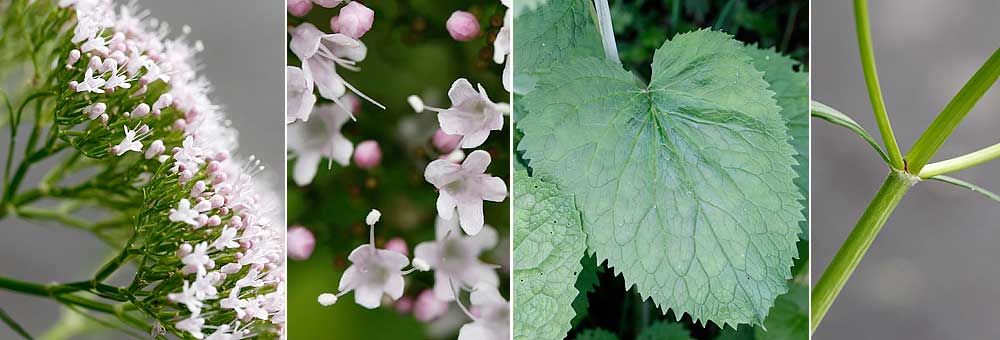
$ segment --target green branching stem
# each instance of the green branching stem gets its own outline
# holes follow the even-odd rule
[[[924,179],[936,176],[966,169],[992,160],[1000,157],[1000,142],[994,145],[971,153],[946,160],[929,164],[922,168],[919,173],[919,177]]]
[[[895,208],[909,189],[920,179],[903,171],[892,170],[879,191],[870,203],[855,227],[823,273],[813,290],[811,305],[811,314],[810,333],[814,332],[865,254]]]
[[[947,105],[916,142],[906,157],[910,173],[921,173],[924,167],[976,103],[997,80],[1000,75],[1000,49],[997,49],[985,63],[963,87]]]
[[[878,126],[893,168],[899,170],[903,170],[905,166],[895,137],[890,123],[880,87],[876,68],[868,13],[867,0],[854,0],[856,27],[858,42],[863,69],[868,92]]]

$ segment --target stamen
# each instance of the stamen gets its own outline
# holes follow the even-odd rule
[[[462,312],[467,315],[470,319],[475,320],[477,319],[463,304],[461,301],[459,291],[455,286],[452,279],[448,278],[449,284],[452,289],[455,299],[456,303]]]

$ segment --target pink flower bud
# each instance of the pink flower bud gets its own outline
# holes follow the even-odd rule
[[[100,69],[103,63],[102,59],[98,56],[92,56],[89,61],[88,66],[88,68],[96,70]]]
[[[405,314],[410,312],[412,310],[414,302],[412,298],[408,296],[404,296],[395,302],[394,306],[396,311],[401,314]]]
[[[446,23],[446,27],[451,37],[458,41],[469,41],[474,39],[480,35],[480,26],[477,18],[469,12],[461,11],[454,11]]]
[[[100,117],[101,122],[106,125],[109,120],[109,115],[105,113],[106,114],[101,114]]]
[[[185,130],[187,126],[186,121],[183,119],[178,119],[174,122],[173,127],[173,129],[178,131]]]
[[[212,215],[214,216],[209,217],[207,224],[207,225],[212,226],[217,226],[221,224],[221,217],[217,215]]]
[[[213,160],[208,164],[207,168],[207,172],[210,174],[214,173],[220,169],[221,169],[221,163],[218,162]]]
[[[169,93],[163,93],[152,106],[152,110],[159,110],[167,107],[173,104],[173,96]]]
[[[132,116],[137,117],[142,117],[148,114],[149,114],[150,110],[149,104],[141,103],[131,112]]]
[[[226,181],[227,177],[226,173],[222,172],[218,172],[213,175],[213,184],[217,185],[222,183]]]
[[[183,170],[179,175],[179,179],[178,177],[179,182],[184,183],[185,183],[191,180],[194,176],[192,172],[188,170]]]
[[[315,247],[315,238],[312,232],[308,229],[302,226],[293,226],[287,230],[287,256],[292,259],[299,260],[305,260],[309,258]]]
[[[225,265],[219,270],[225,274],[229,275],[237,273],[241,270],[242,266],[241,266],[237,263],[230,263]]]
[[[312,0],[312,2],[319,6],[327,8],[331,8],[335,7],[340,4],[344,0]]]
[[[137,133],[140,135],[143,135],[149,133],[150,129],[148,125],[144,124],[137,129]]]
[[[229,156],[228,151],[221,151],[215,155],[214,159],[220,161],[224,161],[229,158]]]
[[[165,147],[162,141],[158,139],[152,142],[148,148],[145,153],[145,159],[150,159],[156,156],[165,151]]]
[[[428,322],[438,318],[446,312],[448,308],[448,303],[437,298],[431,289],[427,289],[420,293],[416,301],[413,312],[416,319],[424,322]]]
[[[331,19],[331,28],[338,33],[344,34],[353,38],[359,39],[372,28],[374,17],[374,11],[367,7],[356,1],[353,1],[342,8],[339,15],[336,19]]]
[[[449,153],[453,151],[459,144],[461,142],[462,136],[450,135],[446,133],[440,129],[437,129],[434,134],[432,140],[433,145],[442,153]]]
[[[92,120],[98,118],[100,115],[105,113],[107,107],[105,103],[98,103],[88,106],[85,110],[87,113],[88,118]]]
[[[189,254],[193,251],[193,247],[189,244],[185,243],[180,246],[175,254],[179,257],[183,257]]]
[[[382,157],[382,153],[377,142],[370,140],[359,143],[357,146],[354,153],[354,160],[358,167],[362,169],[369,170],[379,165]]]
[[[219,195],[214,195],[208,200],[211,204],[212,208],[219,208],[223,206],[225,202],[225,198],[223,196]]]
[[[67,61],[67,65],[72,65],[79,61],[81,57],[81,53],[78,49],[74,49],[70,51]]]
[[[386,242],[385,246],[384,246],[386,250],[390,250],[395,251],[404,255],[405,256],[409,255],[406,241],[399,237],[395,237]]]
[[[74,80],[72,81],[70,81],[68,85],[71,90],[76,91],[77,88],[79,84],[80,83]]]
[[[196,181],[190,192],[190,196],[195,197],[200,196],[206,189],[206,185],[204,181]]]
[[[308,0],[287,0],[287,11],[294,16],[300,17],[304,16],[309,13],[312,8],[312,1]]]

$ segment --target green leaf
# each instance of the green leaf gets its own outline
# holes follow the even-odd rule
[[[22,337],[29,340],[33,339],[29,333],[18,323],[11,317],[0,307],[0,319],[16,333]]]
[[[579,293],[573,301],[572,305],[576,315],[572,319],[571,323],[573,327],[577,326],[588,314],[589,304],[589,299],[588,294],[595,291],[595,289],[599,284],[598,272],[603,272],[601,268],[598,266],[594,257],[585,255],[581,258],[582,270],[577,279],[575,286]]]
[[[525,99],[531,114],[518,125],[525,135],[519,144],[536,176],[551,178],[574,197],[582,214],[589,252],[624,276],[627,288],[636,284],[639,294],[651,297],[658,306],[673,309],[678,318],[688,312],[694,319],[726,324],[762,324],[775,298],[787,290],[785,282],[797,252],[795,245],[802,220],[800,195],[793,182],[795,153],[772,93],[760,72],[752,67],[742,45],[724,33],[704,30],[678,35],[655,53],[651,85],[640,87],[630,73],[607,61],[594,58],[576,58],[559,64]]]
[[[644,329],[636,339],[637,340],[693,340],[689,332],[682,324],[665,321],[659,321]]]
[[[592,6],[588,0],[548,0],[548,4],[523,15],[514,21],[514,59],[517,65],[514,80],[515,92],[523,94],[531,91],[538,76],[547,72],[552,65],[556,65],[572,57],[581,56],[603,56],[600,37],[591,13]]]
[[[955,185],[969,190],[982,195],[986,197],[995,201],[1000,202],[1000,196],[984,188],[968,182],[955,178],[947,176],[942,175],[938,175],[928,178],[930,179],[939,181]]]
[[[575,314],[571,303],[579,293],[574,285],[582,269],[580,258],[585,251],[585,236],[581,229],[579,215],[571,195],[563,193],[555,185],[530,177],[523,171],[517,171],[514,178],[516,197],[514,201],[514,256],[515,298],[518,305],[514,314],[514,339],[563,339],[571,327],[570,321]]]
[[[522,14],[528,11],[532,11],[536,9],[545,5],[549,0],[519,0],[513,1],[512,7],[514,18],[518,18]]]
[[[770,313],[765,322],[766,332],[763,328],[757,327],[754,329],[755,333],[755,338],[759,340],[793,340],[808,339],[809,321],[809,293],[807,287],[799,284],[792,284],[789,292],[778,297],[773,308]]]
[[[880,145],[872,137],[868,132],[855,121],[848,116],[826,105],[816,101],[811,101],[811,110],[812,116],[823,119],[831,123],[850,129],[867,142],[875,149],[888,165],[890,162],[887,155]]]
[[[593,329],[589,329],[582,332],[574,339],[578,340],[618,340],[619,338],[614,334],[608,331],[598,328]]]
[[[785,121],[792,139],[791,143],[796,152],[795,160],[797,164],[793,167],[798,176],[793,180],[803,197],[802,203],[804,207],[808,207],[809,169],[809,106],[808,73],[795,70],[796,66],[802,67],[798,62],[791,58],[778,53],[772,48],[764,49],[753,46],[747,46],[746,51],[753,60],[754,67],[758,70],[764,72],[764,80],[770,84],[769,89],[776,93],[775,99],[781,108],[780,112]],[[802,209],[806,219],[799,223],[803,233],[799,236],[808,240],[808,209]]]

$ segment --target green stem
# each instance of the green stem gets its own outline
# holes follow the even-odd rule
[[[919,181],[917,177],[898,170],[893,170],[888,177],[863,214],[855,227],[820,278],[813,290],[811,307],[811,333],[815,331],[843,287],[850,277],[895,208],[902,199],[909,188]]]
[[[944,142],[972,108],[985,93],[997,80],[1000,75],[1000,49],[997,49],[993,54],[954,97],[919,138],[907,155],[908,168],[911,173],[921,173],[924,166],[937,151]]]
[[[900,151],[891,126],[881,91],[876,68],[871,36],[867,4],[867,0],[854,0],[856,27],[859,49],[868,92],[878,126],[890,159],[890,163],[894,169],[901,170],[905,168]]]
[[[994,145],[971,153],[935,163],[928,164],[919,172],[919,177],[924,178],[928,178],[939,175],[958,171],[978,165],[1000,157],[1000,142]]]
[[[602,43],[606,58],[607,58],[620,66],[621,62],[617,49],[608,0],[594,0],[595,9],[597,13],[598,25],[602,40]]]

